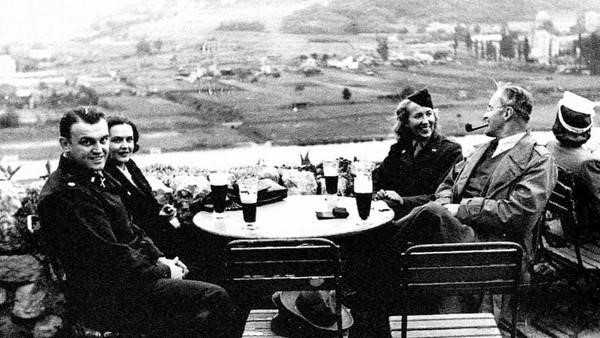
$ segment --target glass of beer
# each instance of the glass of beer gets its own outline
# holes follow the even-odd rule
[[[226,205],[226,198],[228,187],[228,177],[227,173],[220,171],[211,172],[209,176],[209,180],[211,185],[211,192],[213,203],[213,208],[218,218],[222,217],[222,213],[224,212]]]
[[[338,186],[338,161],[323,161],[323,171],[325,179],[326,191],[329,194],[337,194]]]
[[[373,186],[372,180],[371,173],[367,171],[367,172],[362,171],[358,172],[354,180],[354,192],[359,216],[362,220],[366,220],[370,214]]]
[[[238,180],[238,184],[240,200],[242,206],[243,218],[251,230],[253,228],[256,221],[257,198],[258,188],[258,177],[246,177]]]

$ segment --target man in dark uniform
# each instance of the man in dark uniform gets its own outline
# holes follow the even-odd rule
[[[158,336],[230,337],[237,336],[243,324],[230,298],[222,287],[202,282],[182,279],[187,272],[187,267],[179,261],[167,259],[139,227],[131,223],[129,215],[119,196],[120,186],[117,181],[103,171],[108,152],[109,136],[107,124],[103,114],[91,108],[83,108],[66,113],[60,121],[60,144],[63,150],[57,170],[51,174],[42,190],[38,210],[41,221],[42,232],[50,254],[58,258],[65,269],[67,280],[67,299],[71,315],[86,326],[99,330],[145,333]]]
[[[397,124],[394,129],[398,137],[397,143],[391,146],[389,154],[379,166],[373,171],[373,183],[377,198],[385,200],[394,210],[398,219],[407,214],[415,207],[426,203],[433,199],[433,193],[454,164],[462,159],[462,151],[460,145],[449,140],[437,132],[437,113],[433,108],[433,104],[426,88],[409,96],[400,102],[396,111]]]

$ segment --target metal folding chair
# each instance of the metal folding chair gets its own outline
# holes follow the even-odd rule
[[[229,283],[235,283],[236,288],[244,288],[252,292],[267,295],[277,291],[324,290],[336,290],[336,303],[335,307],[338,336],[343,337],[341,306],[342,302],[341,283],[342,274],[340,250],[337,245],[329,240],[320,238],[307,238],[305,239],[292,239],[270,240],[261,239],[251,240],[235,240],[226,245],[226,277]],[[264,330],[266,335],[271,334],[267,324],[277,311],[252,310],[248,319],[244,336],[248,336],[247,331]]]
[[[518,244],[510,242],[489,242],[485,243],[470,243],[419,245],[408,248],[402,256],[402,297],[405,299],[425,294],[461,295],[488,292],[495,294],[512,294],[512,328],[511,337],[516,337],[516,323],[518,312],[518,290],[521,274],[521,262],[523,251]],[[409,316],[407,306],[403,306],[401,316],[390,316],[390,324],[393,336],[399,329],[403,338],[408,336],[463,337],[473,336],[486,337],[502,337],[492,314],[449,314]]]

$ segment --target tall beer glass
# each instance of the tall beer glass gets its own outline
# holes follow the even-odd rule
[[[213,172],[209,174],[209,179],[211,186],[212,197],[213,203],[214,211],[217,215],[217,217],[221,217],[225,209],[226,203],[226,197],[228,185],[228,175],[224,172]]]
[[[357,207],[359,216],[362,220],[366,220],[370,214],[373,186],[372,180],[370,172],[359,172],[355,178],[354,183],[354,190]]]
[[[338,161],[323,161],[323,170],[325,179],[326,191],[329,194],[337,194],[338,182]]]
[[[257,198],[258,186],[258,177],[247,177],[242,179],[238,180],[239,193],[240,199],[242,205],[243,219],[251,229],[256,221]]]

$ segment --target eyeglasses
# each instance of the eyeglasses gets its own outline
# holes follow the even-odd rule
[[[490,112],[505,108],[506,107],[508,106],[504,105],[503,105],[495,107],[490,105],[488,105],[486,111],[486,112]]]

